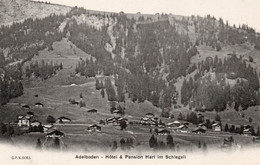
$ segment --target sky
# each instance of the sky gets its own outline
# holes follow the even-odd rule
[[[229,24],[235,24],[237,25],[242,24],[246,24],[253,28],[260,33],[260,0],[43,0],[48,2],[70,6],[74,6],[83,7],[87,9],[103,11],[118,12],[123,11],[126,13],[135,13],[140,12],[144,14],[167,13],[171,13],[177,15],[182,15],[187,16],[196,15],[205,16],[209,14],[217,18],[221,17],[224,20],[228,20]]]

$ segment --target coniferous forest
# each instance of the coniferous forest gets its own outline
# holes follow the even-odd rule
[[[235,110],[240,106],[244,109],[259,103],[259,81],[258,72],[239,55],[233,54],[224,59],[217,56],[213,59],[209,58],[196,64],[191,64],[191,58],[198,54],[197,45],[207,45],[219,51],[226,45],[242,44],[248,42],[254,45],[259,50],[259,38],[255,30],[245,25],[237,27],[224,23],[222,19],[217,19],[209,15],[205,17],[194,16],[171,20],[167,14],[162,14],[155,20],[149,17],[132,18],[123,13],[90,13],[82,8],[75,7],[66,15],[54,15],[41,19],[27,19],[21,23],[15,23],[11,26],[1,26],[0,41],[1,49],[5,49],[7,53],[0,52],[1,64],[1,72],[6,73],[1,82],[1,96],[8,99],[1,99],[4,104],[11,98],[22,94],[22,74],[19,68],[34,56],[39,54],[38,51],[45,49],[52,51],[54,42],[66,37],[79,48],[93,57],[89,59],[82,59],[77,65],[74,72],[86,77],[94,77],[98,75],[113,76],[115,83],[104,82],[106,91],[116,91],[109,100],[123,102],[128,98],[135,102],[151,101],[154,106],[166,109],[177,103],[177,98],[181,96],[181,104],[193,108],[222,111],[229,105],[235,102]],[[49,78],[62,68],[62,64],[45,63],[42,61],[33,63],[25,68],[24,74],[28,77],[34,76],[45,80]],[[108,20],[99,28],[83,23],[78,23],[74,17],[83,15],[96,17],[100,20]],[[190,25],[194,25],[197,36],[195,42],[191,41],[190,37],[186,31]],[[175,84],[180,77],[184,77],[181,92],[176,89]],[[8,64],[16,61],[22,61],[15,67],[17,71],[12,70]],[[69,19],[64,29],[60,31],[59,27],[65,19]],[[17,92],[8,91],[6,87],[17,86]],[[192,72],[196,72],[193,77],[184,78]],[[108,51],[107,44],[113,47],[112,51]],[[235,84],[229,84],[229,80],[236,80]],[[6,81],[11,78],[14,81]]]

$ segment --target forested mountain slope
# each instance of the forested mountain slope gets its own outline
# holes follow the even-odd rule
[[[256,63],[259,59],[260,40],[259,35],[255,30],[245,25],[237,27],[209,15],[205,17],[196,16],[185,17],[163,14],[150,15],[117,13],[91,12],[82,8],[74,7],[67,13],[56,13],[41,19],[35,19],[29,18],[22,22],[15,23],[11,26],[3,26],[0,30],[0,46],[2,50],[0,56],[3,60],[1,67],[5,69],[11,67],[10,63],[18,62],[20,68],[26,61],[30,61],[35,56],[39,56],[39,50],[53,51],[54,42],[67,40],[91,57],[82,58],[75,67],[75,74],[87,77],[108,76],[113,77],[114,83],[109,79],[103,82],[109,101],[124,102],[128,99],[138,102],[150,101],[153,105],[162,109],[162,116],[168,117],[170,109],[178,103],[191,108],[222,111],[231,106],[238,110],[240,106],[244,109],[259,103],[259,71]],[[44,80],[53,76],[53,64],[43,63],[24,69],[26,74],[40,77]],[[39,68],[49,68],[50,73],[45,72],[49,69],[43,69],[42,73],[38,73]],[[5,96],[2,89],[1,96]],[[7,80],[2,78],[3,83]]]

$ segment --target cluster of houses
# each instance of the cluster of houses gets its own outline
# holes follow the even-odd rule
[[[250,125],[244,125],[243,134],[247,136],[250,135],[252,135],[252,126]]]
[[[30,111],[25,114],[27,115],[22,115],[18,116],[17,126],[22,130],[26,130],[28,132],[49,132],[49,130],[54,126],[51,124],[45,124],[43,125],[40,121],[36,120],[33,120],[34,114],[34,113]],[[71,122],[71,119],[62,116],[62,117],[57,118],[56,123],[66,123]]]
[[[190,122],[184,122],[182,123],[178,121],[177,120],[166,124],[164,123],[160,120],[155,115],[151,113],[147,113],[145,116],[140,119],[139,124],[147,126],[152,126],[160,128],[167,128],[172,130],[173,132],[178,133],[194,133],[199,134],[206,133],[207,130],[206,123],[201,123],[196,126],[197,127],[192,129],[188,127],[189,123]],[[212,131],[217,132],[221,132],[221,126],[220,122],[215,121],[211,124],[212,130]],[[164,129],[160,131],[158,131],[158,135],[165,135],[169,134],[170,131]],[[204,117],[200,114],[198,114],[198,117]],[[251,129],[246,129],[245,132],[250,130]]]
[[[33,105],[37,108],[41,108],[45,106],[41,103],[39,102],[38,102]],[[29,110],[30,108],[30,106],[26,104],[23,104],[21,105],[23,109]]]
[[[160,128],[162,128],[162,130],[160,130],[156,131],[156,134],[159,135],[169,135],[170,133],[170,131],[165,128],[167,128],[171,129],[175,132],[189,133],[188,132],[188,128],[187,123],[182,124],[178,121],[171,122],[167,124],[164,123],[157,117],[153,114],[151,113],[147,113],[145,116],[140,119],[139,124],[147,126],[152,126]]]
[[[159,118],[155,117],[155,115],[151,113],[148,113],[144,116],[146,117],[141,118],[140,122],[139,123],[143,125],[152,126],[157,126],[158,124],[158,119]]]
[[[18,120],[17,125],[21,130],[26,130],[30,132],[43,132],[47,130],[48,128],[43,125],[42,124],[40,121],[36,120],[32,120],[34,115],[33,112],[27,112],[27,114],[23,116],[18,116]]]
[[[124,121],[128,124],[128,119],[123,117],[109,117],[111,118],[107,118],[105,121],[106,124],[109,125],[116,125],[114,126],[120,125],[121,122]]]

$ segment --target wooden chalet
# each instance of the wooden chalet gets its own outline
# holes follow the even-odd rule
[[[122,111],[120,110],[115,110],[112,112],[113,114],[122,115]]]
[[[170,131],[165,129],[162,130],[157,132],[159,133],[156,134],[161,135],[169,135],[170,133]]]
[[[151,113],[147,113],[145,116],[148,118],[152,118],[156,116],[155,115]]]
[[[198,128],[203,128],[201,129],[207,130],[207,128],[205,124],[206,123],[200,123],[199,125],[198,123]]]
[[[18,127],[29,127],[30,125],[30,121],[31,117],[29,116],[18,116],[18,124],[17,122]]]
[[[243,134],[247,136],[248,135],[252,135],[251,129],[250,128],[246,128],[243,130]]]
[[[63,117],[59,117],[56,121],[56,123],[66,123],[71,122],[71,119],[70,119],[66,117],[62,116]]]
[[[34,115],[34,113],[29,111],[30,112],[27,112],[26,116],[33,117]]]
[[[58,130],[56,130],[51,132],[47,134],[46,133],[46,138],[59,138],[64,137],[64,133]]]
[[[144,117],[142,118],[141,119],[139,123],[143,125],[152,125],[154,126],[158,125],[157,119],[156,121],[154,118],[150,118]]]
[[[36,107],[40,108],[45,106],[43,104],[38,102],[39,103],[35,103],[35,107]]]
[[[43,125],[43,131],[46,133],[52,129],[53,127],[53,125]]]
[[[118,119],[120,119],[120,117],[112,117],[107,119],[106,118],[106,123],[109,125],[119,125],[119,123]]]
[[[197,128],[196,129],[191,132],[193,133],[195,133],[199,134],[206,133],[206,130],[202,128],[199,127]]]
[[[213,124],[212,125],[212,130],[218,132],[222,131],[221,130],[221,125],[217,122]]]
[[[169,128],[179,127],[181,124],[180,122],[176,120],[177,121],[172,122],[167,124],[166,126]]]
[[[89,132],[100,132],[101,131],[101,127],[95,124],[91,125],[87,128],[88,133]]]
[[[91,109],[86,112],[90,113],[97,113],[97,110],[95,109]]]
[[[26,104],[23,104],[22,107],[24,109],[30,109],[30,106]]]
[[[39,120],[35,120],[30,123],[31,127],[37,126],[35,127],[37,127],[41,125],[41,122],[37,121]]]
[[[177,131],[183,133],[188,133],[189,131],[189,129],[187,125],[179,125],[181,126],[177,127]]]

